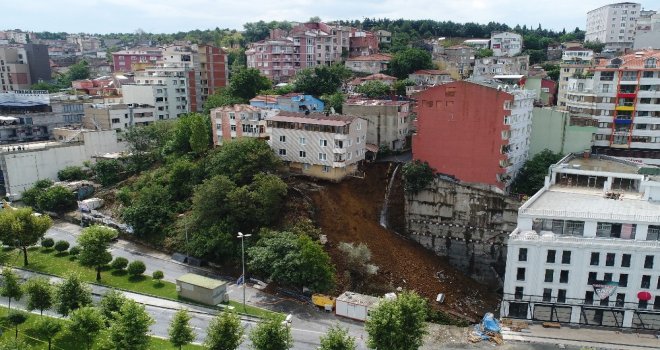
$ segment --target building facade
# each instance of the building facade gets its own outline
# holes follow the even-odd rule
[[[136,72],[134,83],[126,84],[122,85],[123,102],[127,104],[136,105],[146,105],[155,107],[155,113],[159,120],[172,119],[186,113],[190,112],[188,74],[186,69],[181,67],[175,67],[155,66],[142,71]]]
[[[623,51],[633,46],[636,22],[640,15],[641,8],[641,4],[630,2],[621,2],[606,5],[590,11],[587,14],[585,41],[605,43],[605,49]]]
[[[440,70],[419,70],[409,74],[408,78],[412,81],[417,85],[436,85],[445,83],[449,82],[453,80],[448,72]]]
[[[560,72],[558,84],[557,103],[558,108],[562,110],[567,110],[566,103],[566,95],[568,88],[568,80],[576,75],[579,76],[585,74],[588,69],[592,67],[593,63],[593,51],[579,46],[577,47],[569,47],[564,50],[562,56],[562,60],[560,64]]]
[[[657,265],[660,261],[660,178],[649,174],[639,164],[615,159],[605,156],[570,154],[551,168],[544,187],[519,208],[518,227],[509,235],[503,300],[500,314],[505,317],[557,322],[569,324],[650,330],[660,330],[660,277]]]
[[[473,79],[480,80],[492,79],[496,75],[527,75],[529,70],[529,55],[522,55],[524,56],[508,57],[489,57],[476,59],[475,62],[472,77]]]
[[[490,45],[490,49],[492,50],[495,57],[503,57],[501,56],[509,57],[516,56],[522,52],[523,44],[523,40],[521,35],[516,33],[508,32],[494,32],[491,34]]]
[[[302,113],[280,112],[278,115],[267,117],[267,126],[270,131],[270,137],[269,144],[274,151],[288,166],[291,172],[327,180],[338,181],[357,172],[359,163],[365,158],[367,124],[364,119],[346,115],[306,114]]]
[[[213,134],[213,141],[214,145],[221,145],[227,141],[243,137],[251,137],[255,138],[268,139],[269,135],[266,129],[266,117],[269,115],[275,115],[278,111],[271,111],[248,105],[242,104],[237,104],[232,106],[225,106],[213,109],[210,113],[211,123]]]
[[[440,173],[452,175],[463,182],[488,184],[506,190],[528,157],[531,129],[534,92],[507,85],[492,85],[467,81],[457,81],[433,87],[417,95],[417,131],[413,136],[413,158],[426,161]]]
[[[321,100],[311,95],[307,95],[299,93],[290,93],[283,95],[259,95],[250,100],[250,105],[255,107],[273,109],[289,112],[303,112],[307,111],[312,112],[322,112],[325,108],[325,103]]]
[[[533,110],[533,117],[530,148],[529,155],[530,158],[546,149],[556,153],[562,154],[582,152],[591,148],[593,141],[593,135],[597,129],[596,125],[590,122],[584,123],[582,119],[571,119],[567,111],[560,110],[555,107],[535,107]]]
[[[135,49],[119,51],[112,53],[113,63],[113,71],[118,72],[130,72],[136,70],[137,68],[156,64],[162,57],[162,52],[160,48],[137,48]]]
[[[410,131],[411,117],[410,119],[411,106],[409,101],[370,100],[368,99],[351,99],[344,103],[342,109],[343,113],[361,118],[365,120],[367,124],[366,144],[371,144],[391,150],[400,150],[408,146],[406,141]]]
[[[660,49],[660,14],[655,11],[647,10],[648,11],[642,10],[636,24],[635,31],[635,35],[633,45],[633,50],[648,49]]]
[[[143,126],[148,125],[158,120],[158,117],[153,106],[145,105],[111,104],[87,104],[84,111],[85,113],[82,124],[84,129],[97,130],[114,130],[119,133],[124,131],[133,126]]]
[[[358,56],[350,58],[345,61],[345,66],[351,71],[364,73],[375,74],[379,73],[387,69],[391,56],[387,54],[374,54],[372,55],[362,56]]]

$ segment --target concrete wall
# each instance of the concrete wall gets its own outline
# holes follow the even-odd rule
[[[409,131],[409,118],[408,105],[361,105],[344,103],[343,108],[343,113],[347,115],[357,116],[366,120],[368,125],[367,128],[366,142],[372,144],[380,146],[383,145],[393,150],[401,150],[405,145],[406,137]],[[402,111],[398,112],[401,107]]]
[[[437,178],[429,188],[415,195],[406,195],[405,207],[407,232],[411,238],[439,255],[448,257],[451,264],[460,269],[473,278],[488,283],[501,283],[498,273],[503,275],[506,261],[506,244],[508,235],[516,227],[517,211],[520,203],[510,198],[489,190],[458,183],[449,179]]]
[[[567,112],[549,108],[534,108],[530,149],[530,158],[547,148],[556,153],[566,154],[575,152],[579,153],[591,147],[593,133],[598,129],[595,127],[570,125],[570,119]]]

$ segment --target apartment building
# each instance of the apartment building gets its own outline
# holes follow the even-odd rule
[[[266,39],[255,43],[251,43],[246,51],[247,63],[248,68],[256,68],[265,76],[275,83],[288,82],[294,77],[297,70],[302,69],[302,64],[300,60],[300,48],[295,46],[293,40],[285,39]]]
[[[501,57],[489,57],[476,59],[472,75],[472,79],[479,80],[484,80],[491,79],[496,75],[527,75],[529,70],[529,55],[522,55],[524,56],[508,57],[503,56]]]
[[[523,44],[523,40],[521,35],[516,33],[508,32],[494,32],[491,34],[490,45],[490,49],[492,50],[495,57],[503,57],[501,56],[509,57],[516,56],[522,52]]]
[[[47,46],[36,44],[25,44],[23,45],[4,45],[0,46],[0,91],[9,91],[28,90],[31,85],[43,80],[48,82],[51,78],[51,73]]]
[[[353,57],[356,56],[364,56],[374,54],[379,52],[379,39],[374,32],[366,31],[352,28],[350,33],[349,40],[349,55]]]
[[[270,146],[275,152],[288,166],[291,172],[333,181],[338,181],[357,172],[359,163],[365,158],[367,124],[364,119],[346,115],[329,115],[317,113],[306,114],[302,113],[281,112],[277,115],[266,117],[267,127],[270,131]]]
[[[134,83],[124,84],[122,86],[123,103],[134,105],[147,105],[156,107],[155,113],[159,120],[172,119],[191,111],[189,102],[188,79],[188,72],[185,68],[179,67],[173,67],[158,66],[148,68],[143,71],[136,72]]]
[[[350,99],[343,104],[342,110],[345,114],[362,118],[366,121],[367,125],[366,143],[392,150],[401,150],[407,146],[407,138],[410,132],[410,128],[411,120],[410,116],[411,110],[411,103],[408,101],[398,101],[365,99]]]
[[[133,105],[114,103],[116,104],[86,104],[82,124],[83,128],[91,130],[114,130],[119,133],[124,131],[133,126],[145,126],[159,120],[155,110],[154,106],[144,105]]]
[[[507,189],[528,157],[531,129],[534,92],[522,89],[518,86],[472,81],[456,81],[429,88],[417,95],[417,131],[413,136],[413,158],[426,161],[439,172],[454,176],[464,182],[492,185],[502,190]]]
[[[249,101],[251,106],[262,108],[273,109],[290,112],[304,112],[308,111],[313,112],[321,112],[325,110],[325,103],[321,100],[313,96],[300,93],[290,93],[283,95],[258,95]]]
[[[572,117],[590,118],[599,126],[594,138],[593,152],[634,159],[652,164],[660,164],[660,69],[660,50],[648,50],[610,59],[602,59],[585,75],[569,79],[566,103],[566,107]]]
[[[527,319],[541,322],[548,321],[585,326],[626,328],[640,330],[660,330],[660,241],[660,177],[657,168],[645,168],[637,163],[587,153],[578,155],[570,154],[551,167],[544,187],[519,208],[517,228],[509,235],[503,298],[501,313],[503,317]]]
[[[252,106],[244,104],[237,104],[232,106],[225,106],[214,109],[210,111],[211,123],[213,134],[213,141],[214,145],[221,145],[227,141],[242,137],[251,137],[265,139],[270,138],[266,128],[266,116],[275,115],[280,112]]]
[[[358,56],[350,58],[345,61],[345,67],[354,72],[358,72],[372,74],[376,74],[381,72],[387,69],[390,59],[391,61],[392,56],[388,54],[375,54],[364,56]]]
[[[449,82],[453,80],[449,72],[441,70],[434,70],[428,69],[426,70],[419,70],[409,74],[408,79],[412,81],[417,85],[436,85],[445,83]]]
[[[160,60],[162,56],[162,50],[159,48],[154,48],[149,47],[145,48],[138,48],[127,50],[123,50],[112,53],[113,65],[113,72],[130,72],[147,66],[156,64],[158,60]]]
[[[640,10],[640,16],[637,20],[635,30],[635,35],[633,45],[633,50],[648,49],[660,49],[660,12],[649,10]]]
[[[365,84],[370,81],[378,81],[391,87],[398,79],[395,77],[380,73],[375,73],[377,74],[372,74],[365,77],[357,77],[349,82],[347,83],[347,87],[350,92],[354,91],[357,87]]]
[[[567,110],[566,105],[566,95],[568,88],[568,79],[585,74],[588,69],[592,67],[593,64],[594,54],[592,50],[586,49],[580,46],[575,47],[569,47],[563,50],[560,66],[560,72],[558,84],[557,101],[557,105],[560,110]]]
[[[590,11],[587,14],[586,30],[585,41],[605,43],[605,50],[614,50],[621,51],[632,48],[634,39],[636,22],[640,15],[641,8],[641,4],[630,2],[622,2],[605,5]]]

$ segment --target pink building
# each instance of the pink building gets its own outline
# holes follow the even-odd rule
[[[245,137],[267,138],[265,117],[268,113],[275,114],[259,108],[244,104],[238,104],[231,106],[225,106],[213,109],[210,113],[213,133],[212,133],[214,145],[222,145],[224,141],[228,141],[236,138]]]
[[[113,70],[116,72],[129,72],[135,70],[135,66],[154,64],[162,58],[162,51],[158,48],[137,48],[135,49],[119,51],[112,53],[113,59]]]
[[[358,56],[365,56],[377,53],[379,52],[379,40],[377,36],[373,33],[368,31],[358,30],[353,28],[350,35],[349,46],[350,49],[349,54],[351,57]]]

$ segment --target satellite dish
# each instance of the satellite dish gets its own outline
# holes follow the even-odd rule
[[[330,107],[330,110],[331,114],[336,114],[334,107]]]

